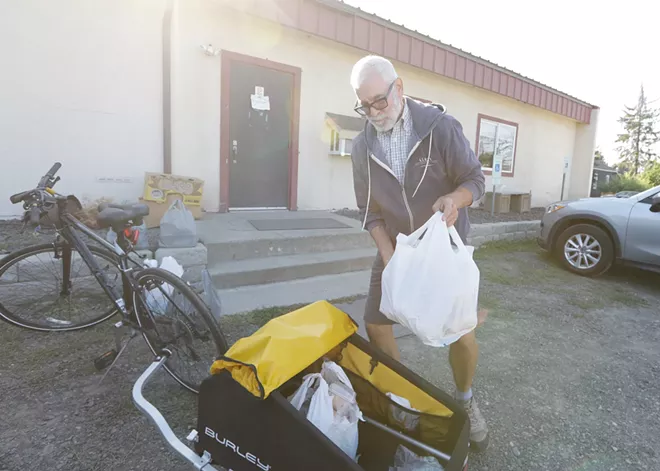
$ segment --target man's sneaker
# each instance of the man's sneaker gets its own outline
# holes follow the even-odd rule
[[[476,401],[473,396],[469,401],[459,401],[467,413],[469,417],[471,429],[470,430],[470,449],[476,452],[483,452],[488,446],[489,439],[488,432],[488,428],[486,422],[477,405]]]

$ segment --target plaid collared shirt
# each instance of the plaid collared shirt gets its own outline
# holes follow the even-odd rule
[[[393,172],[400,183],[403,184],[405,168],[413,137],[413,131],[411,115],[407,103],[407,99],[404,99],[404,107],[401,119],[397,121],[392,130],[385,132],[377,132],[377,138]]]

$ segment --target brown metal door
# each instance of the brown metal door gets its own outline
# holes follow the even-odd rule
[[[229,208],[287,208],[289,203],[289,168],[290,140],[293,100],[293,75],[285,72],[232,60],[230,76],[230,97],[229,112],[230,116],[229,157]]]

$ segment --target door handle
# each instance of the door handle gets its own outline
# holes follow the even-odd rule
[[[235,157],[238,153],[238,144],[237,140],[233,140],[232,143],[232,153]]]

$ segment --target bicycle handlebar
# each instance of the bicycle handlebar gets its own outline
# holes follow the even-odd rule
[[[57,181],[59,181],[59,177],[55,178],[54,177],[62,165],[60,162],[56,162],[44,176],[40,180],[37,186],[34,190],[25,191],[11,196],[10,201],[13,205],[25,201],[29,198],[37,195],[44,190],[52,188]]]
[[[12,204],[16,204],[24,200],[25,197],[30,193],[29,191],[25,191],[11,196],[10,200]]]
[[[46,186],[55,175],[62,165],[60,162],[56,162],[47,173],[47,174],[43,176],[39,183],[38,188],[45,188]]]

